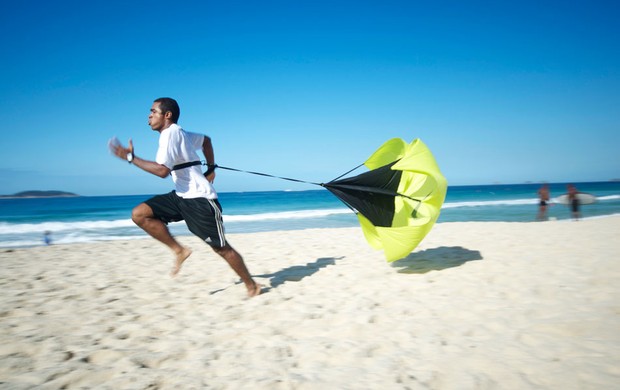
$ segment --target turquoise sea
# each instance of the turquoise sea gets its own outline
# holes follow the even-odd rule
[[[130,219],[131,208],[153,195],[135,195],[131,196],[99,196],[56,198],[0,198],[0,247],[24,247],[42,245],[44,232],[49,231],[55,244],[139,238],[147,237]],[[305,191],[290,191],[220,193],[219,197],[223,208],[227,233],[237,233],[315,228],[352,227],[358,226],[357,219],[352,211],[325,189]],[[539,184],[450,186],[438,223],[458,221],[486,221],[531,222],[535,221],[538,205],[537,194]],[[585,219],[620,214],[620,182],[591,182],[587,183],[574,183],[579,191],[594,194],[597,198],[597,203],[582,206],[582,214]],[[549,218],[554,219],[570,219],[570,212],[567,206],[553,203],[549,209]],[[566,192],[566,183],[551,183],[550,187],[552,200]],[[175,235],[190,235],[183,222],[169,225]]]

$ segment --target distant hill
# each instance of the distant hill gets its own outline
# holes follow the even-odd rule
[[[32,190],[30,191],[25,191],[21,192],[11,195],[0,195],[0,197],[7,198],[22,198],[43,197],[75,197],[80,196],[74,193],[59,191],[44,191]]]

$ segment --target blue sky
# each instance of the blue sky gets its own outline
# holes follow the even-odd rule
[[[147,118],[152,101],[161,96],[175,97],[181,105],[180,125],[190,131],[211,135],[218,164],[317,182],[328,181],[362,162],[389,138],[421,139],[430,147],[450,185],[535,182],[593,181],[620,178],[620,13],[620,3],[597,1],[290,1],[2,1],[0,28],[3,58],[0,64],[0,110],[4,127],[0,149],[0,195],[26,190],[64,190],[86,195],[150,194],[172,190],[171,179],[159,179],[110,156],[106,146],[108,138],[133,139],[139,157],[154,159],[158,134],[148,127]],[[313,188],[304,185],[220,170],[215,184],[219,192]]]

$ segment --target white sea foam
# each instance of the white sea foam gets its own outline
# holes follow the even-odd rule
[[[131,219],[123,219],[107,221],[103,220],[97,221],[57,222],[28,223],[16,224],[0,222],[0,235],[15,234],[41,233],[45,231],[50,231],[56,233],[71,231],[95,231],[112,230],[122,228],[132,228],[136,227]],[[245,222],[275,220],[318,218],[334,215],[351,213],[350,209],[327,209],[323,210],[305,210],[267,213],[243,215],[223,215],[224,222]],[[172,223],[173,226],[180,223]]]
[[[123,228],[135,226],[131,219],[120,220],[104,221],[105,220],[95,221],[65,222],[53,222],[31,223],[20,224],[0,223],[0,234],[16,234],[35,233],[47,231],[56,232],[60,232],[74,230],[99,230]]]
[[[102,231],[129,228],[136,228],[131,219],[121,219],[117,220],[110,220],[63,222],[19,223],[15,224],[11,223],[0,222],[0,235],[17,234],[41,233],[45,231],[50,231],[56,233],[72,231]],[[224,223],[249,222],[257,222],[275,220],[321,218],[333,215],[350,214],[351,210],[347,208],[339,208],[335,209],[322,209],[276,212],[240,215],[224,215]],[[443,205],[441,209],[496,206],[536,205],[539,199],[533,198],[523,199],[479,201],[448,202]],[[598,202],[611,201],[620,199],[620,195],[610,195],[597,198]],[[556,202],[554,197],[550,202]]]
[[[53,235],[52,244],[68,244],[85,243],[101,241],[120,241],[142,239],[147,237],[145,233],[141,235],[129,236],[124,235],[122,236],[103,235],[83,236],[78,235],[54,236]],[[42,240],[36,239],[37,235],[30,238],[26,237],[27,238],[18,239],[7,241],[0,241],[0,248],[19,248],[39,246],[43,246],[44,244]]]
[[[502,205],[528,205],[535,204],[539,201],[536,199],[516,199],[514,200],[506,200],[484,201],[475,201],[453,202],[445,203],[442,207],[443,209],[465,207],[480,207]]]
[[[43,233],[49,230],[52,234],[52,242],[58,244],[84,242],[133,239],[142,238],[148,236],[128,218],[123,219],[63,222],[19,223],[0,222],[0,247],[23,247],[43,245]],[[325,217],[352,214],[351,210],[345,207],[339,208],[273,212],[255,214],[233,215],[224,215],[224,222],[234,231],[240,225],[242,231],[259,231],[267,226],[270,230],[275,227],[286,229],[295,228],[295,226],[311,226],[315,222],[321,226],[325,224]],[[537,204],[539,199],[533,198],[521,199],[476,201],[447,202],[443,205],[442,209],[477,208],[500,206],[528,206]],[[170,224],[171,231],[175,234],[190,234],[182,221]],[[600,203],[617,201],[620,196],[615,194],[596,198]]]
[[[474,201],[452,202],[445,203],[442,207],[444,209],[466,207],[475,207],[498,206],[534,205],[540,201],[536,198],[528,198],[526,199],[495,200],[489,201]],[[611,201],[620,199],[620,195],[611,195],[605,196],[597,197],[597,201],[602,202],[607,201]],[[549,201],[552,203],[559,203],[557,198],[553,198]]]
[[[616,200],[620,199],[620,195],[608,195],[610,196],[605,196],[597,197],[597,200],[600,201],[605,201]]]
[[[305,210],[295,211],[277,212],[256,214],[244,215],[224,215],[224,222],[246,222],[255,221],[276,220],[295,219],[318,218],[325,217],[330,215],[347,214],[352,212],[348,209],[326,209],[324,210]]]

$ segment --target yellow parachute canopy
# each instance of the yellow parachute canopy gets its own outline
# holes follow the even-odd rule
[[[332,181],[323,185],[356,212],[366,239],[372,247],[383,251],[387,261],[392,262],[407,256],[418,245],[431,229],[438,218],[447,190],[447,183],[429,149],[421,140],[417,139],[408,144],[403,139],[395,138],[386,142],[367,159],[364,164],[370,171],[354,177]]]

